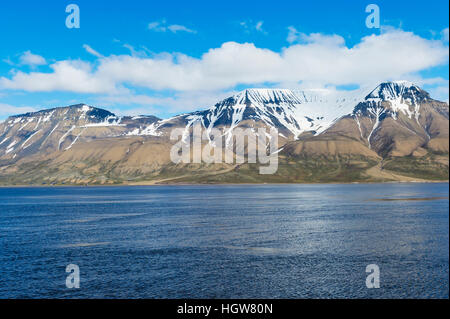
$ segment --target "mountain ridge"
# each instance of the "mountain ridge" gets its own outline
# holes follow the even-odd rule
[[[382,82],[373,89],[339,93],[329,90],[247,89],[220,101],[209,108],[164,119],[151,116],[118,116],[104,109],[81,104],[32,112],[10,117],[0,124],[0,183],[37,182],[43,179],[61,183],[121,183],[140,180],[153,180],[169,176],[169,180],[191,182],[189,178],[179,178],[191,174],[199,179],[192,182],[266,182],[389,181],[385,171],[389,167],[395,172],[392,176],[426,180],[428,175],[432,179],[448,180],[448,104],[432,99],[428,93],[413,83],[402,81]],[[214,128],[222,129],[225,136],[237,127],[277,129],[279,133],[279,143],[281,166],[276,176],[262,178],[253,174],[250,165],[239,165],[239,175],[236,167],[228,165],[204,166],[177,166],[170,162],[170,133],[173,128],[183,128],[187,134],[192,134],[192,126],[198,122],[209,132]],[[318,172],[314,165],[324,166]],[[341,172],[327,174],[326,170]]]

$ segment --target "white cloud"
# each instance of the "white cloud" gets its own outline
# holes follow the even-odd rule
[[[15,64],[9,57],[8,58],[2,59],[2,63],[3,62],[9,65],[14,66]]]
[[[33,67],[47,64],[45,58],[42,57],[42,56],[34,54],[29,51],[25,51],[19,58],[21,66],[22,65],[27,65]]]
[[[449,29],[448,27],[446,28],[441,31],[442,39],[443,41],[448,43],[449,41]]]
[[[326,35],[319,33],[315,33],[307,34],[300,32],[294,27],[290,26],[288,29],[288,34],[287,41],[292,44],[295,43],[309,44],[307,43],[323,44],[331,46],[338,46],[345,45],[345,39],[341,36],[333,34],[334,35]]]
[[[182,25],[177,24],[167,25],[166,19],[161,21],[158,21],[152,22],[148,24],[148,29],[151,30],[158,32],[164,32],[169,31],[173,33],[182,32],[192,33],[196,33],[198,32],[194,30]]]
[[[135,49],[132,45],[128,44],[123,44],[123,47],[129,50],[131,55],[134,56],[139,56],[139,52],[135,50]]]
[[[178,25],[174,24],[175,25],[170,25],[166,28],[169,28],[167,29],[174,33],[178,32],[182,31],[180,32],[196,33],[196,31],[188,28],[182,25]]]
[[[104,56],[97,51],[93,49],[93,48],[86,44],[84,44],[83,47],[86,51],[92,55],[97,57],[100,58]]]
[[[257,86],[267,83],[295,86],[333,86],[351,84],[367,85],[386,80],[418,78],[417,73],[432,67],[448,64],[448,45],[439,40],[429,40],[402,30],[391,29],[379,35],[374,34],[363,38],[353,47],[346,46],[344,39],[340,35],[302,34],[293,28],[291,38],[292,42],[299,42],[282,49],[280,52],[258,47],[251,43],[228,42],[217,48],[210,49],[199,58],[195,58],[179,53],[165,53],[151,56],[115,55],[99,58],[95,67],[90,63],[79,61],[60,61],[50,66],[54,71],[50,73],[17,72],[10,78],[0,77],[0,89],[9,89],[31,91],[69,91],[74,92],[112,94],[125,91],[124,87],[140,87],[156,91],[165,90],[172,90],[176,92],[219,92],[232,89],[238,85]]]
[[[3,119],[11,115],[15,115],[35,111],[35,108],[26,106],[25,107],[21,107],[13,106],[8,104],[0,103],[0,119]]]
[[[290,26],[286,29],[288,29],[288,35],[286,40],[290,43],[296,42],[298,38],[300,34],[300,33],[295,27],[291,26]]]
[[[449,86],[447,85],[445,86],[440,86],[433,88],[428,89],[428,91],[432,97],[438,100],[444,101],[448,103],[449,103]]]
[[[114,110],[113,106],[121,105],[120,107],[134,105],[140,107],[131,109],[119,110],[113,112],[122,115],[148,115],[150,114],[157,115],[162,112],[165,114],[169,113],[174,114],[178,114],[181,112],[187,112],[210,107],[219,101],[236,93],[235,91],[197,91],[195,92],[180,92],[171,97],[157,96],[150,96],[143,94],[134,94],[130,92],[122,94],[100,96],[96,99],[99,104],[109,106],[110,110]]]
[[[148,24],[148,29],[151,30],[159,32],[164,32],[168,29],[163,25],[165,22],[161,23],[162,22],[152,22]]]
[[[63,91],[86,93],[95,93],[109,91],[115,92],[116,88],[115,84],[110,80],[92,75],[92,67],[89,63],[81,61],[71,61],[67,60],[54,63],[49,67],[54,71],[50,73],[43,73],[37,72],[25,73],[21,71],[15,72],[11,79],[4,77],[0,78],[0,89],[22,90],[30,92],[40,92]]]
[[[247,20],[249,21],[245,21],[239,22],[239,25],[244,29],[246,33],[250,33],[251,31],[255,31],[260,32],[264,34],[268,34],[267,33],[262,27],[264,22],[262,21],[258,21],[255,23],[251,20]]]

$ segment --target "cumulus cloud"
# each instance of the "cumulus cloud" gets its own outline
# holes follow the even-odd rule
[[[440,40],[429,40],[409,32],[391,29],[381,34],[366,36],[351,48],[346,45],[343,37],[338,35],[310,34],[303,34],[293,29],[292,44],[279,52],[257,47],[251,43],[226,42],[219,47],[210,49],[198,59],[181,53],[166,53],[150,56],[115,55],[99,58],[95,65],[80,61],[61,61],[51,65],[53,73],[19,72],[8,78],[4,77],[0,78],[0,88],[31,91],[50,91],[54,90],[89,93],[117,92],[128,86],[141,87],[156,91],[171,90],[176,92],[217,91],[231,90],[239,85],[255,86],[268,83],[288,85],[315,86],[358,84],[363,85],[388,80],[413,78],[420,71],[448,63],[448,45]]]
[[[182,32],[192,33],[196,33],[198,32],[183,25],[175,24],[168,25],[165,19],[161,21],[158,21],[152,22],[148,24],[148,29],[153,31],[160,32],[164,32],[169,31],[173,33]]]
[[[19,58],[21,66],[22,65],[27,65],[33,67],[47,64],[46,60],[42,56],[34,54],[29,51],[25,51]]]
[[[40,92],[65,91],[83,93],[95,93],[109,91],[114,92],[116,88],[115,84],[111,80],[96,76],[93,72],[91,64],[81,61],[75,61],[65,60],[49,65],[53,72],[49,73],[34,72],[26,73],[21,71],[15,72],[11,79],[4,77],[0,78],[0,89],[22,90],[30,92]]]
[[[292,44],[295,43],[307,44],[309,43],[322,44],[326,44],[330,46],[330,47],[334,46],[338,46],[345,45],[345,39],[341,36],[333,34],[334,35],[326,35],[319,33],[315,33],[307,34],[300,32],[294,27],[290,26],[288,29],[288,34],[287,41]]]

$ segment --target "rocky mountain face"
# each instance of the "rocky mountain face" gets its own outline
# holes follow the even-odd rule
[[[449,105],[430,98],[428,93],[412,83],[398,81],[382,83],[372,90],[359,90],[345,93],[326,90],[297,91],[282,89],[248,89],[226,99],[207,109],[162,120],[152,116],[119,117],[105,110],[83,105],[77,105],[14,116],[0,124],[0,184],[85,183],[219,182],[303,182],[421,180],[448,180],[449,126]],[[200,123],[208,132],[213,128],[223,129],[223,135],[230,134],[235,127],[277,129],[279,133],[279,152],[280,164],[277,174],[261,177],[251,164],[172,164],[169,154],[173,142],[169,138],[172,128],[181,128],[191,135],[194,123]]]
[[[362,138],[367,140],[367,145],[383,156],[390,155],[394,156],[417,155],[424,154],[424,149],[440,152],[448,152],[448,138],[449,134],[448,125],[448,104],[432,100],[428,93],[413,84],[401,82],[383,83],[368,95],[363,102],[359,103],[352,114],[358,126]]]
[[[80,104],[71,106],[51,109],[9,117],[6,121],[0,124],[0,164],[13,163],[21,159],[36,155],[46,156],[50,153],[69,150],[77,143],[86,143],[96,139],[115,137],[129,134],[142,127],[147,127],[160,119],[154,116],[132,117],[119,117],[108,111]]]
[[[255,126],[275,127],[286,140],[295,140],[301,133],[312,131],[319,134],[331,126],[336,120],[345,115],[351,113],[354,107],[363,96],[363,91],[347,93],[339,93],[329,90],[319,90],[299,91],[284,89],[247,89],[218,103],[206,110],[185,114],[169,119],[160,121],[151,127],[150,136],[155,133],[164,134],[167,127],[180,126],[190,127],[196,122],[200,122],[205,129],[218,128],[225,128],[229,130],[239,126],[251,127]],[[136,133],[138,135],[146,135],[149,130]]]
[[[449,134],[449,109],[448,104],[434,100],[424,91],[412,83],[404,82],[390,82],[381,84],[371,92],[362,100],[356,104],[352,112],[342,117],[326,130],[320,137],[324,138],[343,137],[357,141],[376,153],[379,157],[404,156],[424,156],[428,151],[448,154],[449,148],[448,144]]]

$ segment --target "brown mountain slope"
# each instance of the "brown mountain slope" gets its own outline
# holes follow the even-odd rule
[[[127,117],[118,117],[108,111],[88,106],[83,104],[75,105],[19,115],[10,117],[4,122],[0,124],[0,164],[4,165],[13,163],[23,158],[28,158],[34,155],[45,157],[51,153],[63,150],[68,150],[77,143],[88,142],[92,140],[125,135],[142,126],[146,126],[156,122],[158,118],[151,116],[135,118]]]
[[[12,117],[0,124],[0,185],[47,184],[120,184],[185,183],[335,182],[363,182],[448,180],[449,124],[449,104],[434,100],[423,90],[412,84],[401,82],[387,82],[380,85],[354,105],[350,113],[336,119],[327,129],[317,132],[326,122],[319,116],[313,117],[298,116],[296,108],[309,107],[310,99],[303,100],[288,90],[262,91],[249,91],[237,98],[227,99],[207,111],[178,116],[163,121],[150,116],[134,117],[118,117],[107,111],[82,105],[54,109]],[[175,141],[168,139],[173,128],[179,128],[192,138],[194,123],[201,125],[205,129],[218,128],[224,132],[223,140],[234,126],[256,131],[260,127],[268,129],[274,125],[279,128],[278,147],[279,164],[276,173],[271,175],[260,175],[258,168],[263,165],[246,163],[214,164],[175,164],[171,162],[170,151]],[[323,102],[314,100],[312,106],[317,107]],[[342,108],[342,100],[338,100],[336,108]],[[246,153],[254,148],[245,144]]]

